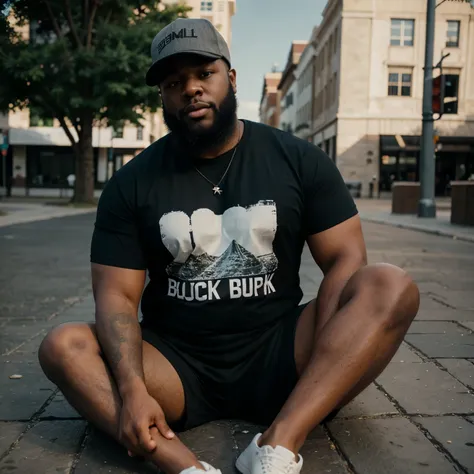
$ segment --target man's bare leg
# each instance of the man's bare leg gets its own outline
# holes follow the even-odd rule
[[[41,366],[47,377],[58,386],[70,404],[87,420],[118,441],[118,430],[121,405],[121,400],[112,376],[102,358],[99,344],[96,336],[94,324],[66,324],[53,329],[46,337],[39,348],[39,358]],[[178,421],[184,413],[185,402],[183,386],[176,371],[162,354],[148,343],[143,343],[143,361],[146,386],[150,395],[157,400],[164,412],[168,422]],[[150,431],[158,447],[146,458],[168,474],[176,474],[187,468],[194,466],[203,469],[197,458],[176,436],[171,440],[164,439],[155,428]]]
[[[395,354],[418,310],[419,304],[419,293],[415,283],[400,269],[389,265],[365,266],[350,279],[341,295],[338,311],[327,321],[318,321],[314,303],[307,306],[298,323],[295,344],[296,362],[301,376],[294,390],[273,423],[261,438],[259,445],[283,446],[296,453],[300,450],[308,434],[334,410],[349,402],[378,377]]]

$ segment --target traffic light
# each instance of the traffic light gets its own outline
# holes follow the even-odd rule
[[[441,75],[433,79],[433,85],[432,83],[433,88],[432,95],[432,109],[435,114],[443,115],[444,111],[445,86],[445,75]]]
[[[444,114],[458,114],[458,102],[459,80],[459,75],[451,74],[445,75],[444,98]]]
[[[459,75],[453,74],[443,74],[433,79],[432,83],[433,87],[432,98],[432,108],[434,114],[439,114],[440,118],[444,114],[458,114]]]

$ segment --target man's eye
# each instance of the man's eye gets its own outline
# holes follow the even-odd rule
[[[170,82],[165,86],[168,88],[173,88],[177,86],[179,82],[180,81],[172,81],[174,82]]]
[[[206,78],[207,77],[211,76],[212,74],[212,72],[210,71],[205,71],[202,73],[202,77]]]

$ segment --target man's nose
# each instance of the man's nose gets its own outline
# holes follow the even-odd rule
[[[202,93],[202,86],[201,81],[198,80],[194,78],[189,78],[185,83],[183,89],[183,94],[188,97],[194,97],[197,95],[201,95]]]

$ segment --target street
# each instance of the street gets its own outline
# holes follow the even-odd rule
[[[317,429],[311,434],[302,451],[305,474],[331,473],[380,474],[435,474],[474,473],[474,243],[380,224],[363,223],[371,263],[383,261],[397,265],[408,271],[418,284],[422,294],[421,309],[398,353],[379,379],[342,411],[334,421]],[[1,364],[0,402],[0,473],[12,472],[98,474],[113,472],[117,474],[155,472],[151,467],[129,458],[124,450],[89,427],[68,404],[41,372],[36,354],[40,341],[48,329],[62,322],[93,319],[93,304],[90,285],[89,248],[94,219],[94,213],[0,227],[0,342]],[[180,436],[202,459],[221,469],[224,474],[234,473],[233,463],[238,454],[249,442],[259,427],[233,420],[223,420],[184,433]],[[302,259],[301,278],[306,300],[316,296],[321,275],[306,250]]]

